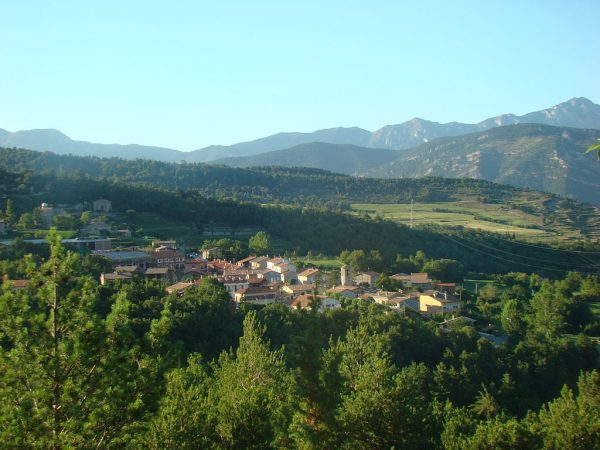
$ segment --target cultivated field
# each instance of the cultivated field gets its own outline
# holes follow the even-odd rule
[[[483,203],[475,201],[459,201],[442,203],[415,203],[412,208],[412,221],[414,226],[426,224],[433,224],[443,226],[459,226],[504,234],[508,233],[522,239],[537,241],[570,240],[582,237],[580,230],[569,224],[557,224],[555,220],[549,224],[547,219],[540,215],[530,213],[507,205]],[[411,204],[375,204],[357,203],[352,205],[352,209],[358,214],[366,213],[373,217],[377,216],[394,220],[407,225],[411,224]]]

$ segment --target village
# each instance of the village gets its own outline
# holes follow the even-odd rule
[[[147,251],[134,250],[118,251],[104,251],[97,253],[113,261],[114,271],[110,273],[101,273],[101,284],[118,281],[123,282],[139,277],[162,280],[167,283],[166,292],[179,294],[201,282],[203,278],[212,277],[222,283],[236,306],[245,303],[261,305],[285,302],[290,308],[307,309],[316,306],[319,311],[341,307],[340,298],[357,298],[369,302],[374,302],[402,312],[407,309],[429,315],[460,312],[460,300],[454,293],[455,283],[435,283],[426,273],[396,274],[390,277],[404,288],[393,291],[383,291],[376,289],[380,274],[372,271],[353,274],[349,266],[343,265],[338,275],[334,272],[323,272],[316,268],[299,269],[288,259],[281,257],[251,256],[236,262],[219,259],[219,248],[203,250],[201,256],[191,259],[177,249],[176,241],[156,241],[154,249]]]
[[[164,282],[166,293],[179,295],[202,282],[206,278],[213,278],[223,285],[230,296],[232,304],[238,307],[243,304],[263,305],[280,303],[295,309],[315,309],[319,311],[341,308],[343,299],[355,299],[379,304],[399,313],[412,312],[427,316],[460,313],[462,292],[455,284],[432,279],[427,273],[397,273],[388,277],[388,283],[378,283],[382,274],[370,270],[354,273],[349,265],[344,265],[338,270],[326,271],[305,263],[300,266],[287,257],[268,255],[251,255],[237,261],[225,258],[221,249],[217,247],[190,250],[179,247],[177,241],[154,239],[148,245],[112,246],[120,238],[131,238],[131,232],[127,227],[117,228],[109,223],[113,214],[111,201],[99,199],[89,203],[90,211],[84,212],[85,205],[60,205],[56,208],[44,202],[30,214],[36,216],[36,221],[47,226],[63,222],[75,213],[89,216],[79,229],[80,237],[62,238],[63,245],[77,251],[90,253],[108,260],[111,270],[100,273],[99,283],[124,283],[141,279],[158,280]],[[41,245],[47,243],[46,238],[25,239],[25,243]],[[28,280],[10,280],[15,289],[26,287]],[[6,220],[2,220],[1,234],[6,232]],[[29,217],[22,217],[15,224],[29,221]],[[11,245],[12,240],[4,240],[0,244]]]

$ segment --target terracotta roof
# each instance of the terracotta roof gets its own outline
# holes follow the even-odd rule
[[[410,278],[412,282],[417,282],[428,283],[432,281],[429,277],[428,273],[411,273]]]
[[[114,270],[114,271],[118,273],[121,272],[130,273],[134,273],[138,271],[138,266],[132,265],[128,265],[130,266],[116,266]]]
[[[372,271],[367,271],[365,272],[360,273],[357,275],[365,274],[363,275],[368,275],[372,277],[378,277],[380,274],[376,272]]]
[[[31,283],[31,280],[22,279],[19,279],[15,280],[6,280],[12,284],[13,288],[19,289],[25,287]]]
[[[104,280],[112,281],[121,280],[129,280],[133,277],[129,274],[121,273],[104,273],[103,276],[104,276]]]
[[[255,259],[256,259],[256,256],[250,256],[248,257],[238,261],[237,264],[238,265],[243,265],[250,262]]]
[[[269,257],[265,256],[258,256],[260,257],[255,257],[251,262],[255,263],[259,263],[270,260],[269,259]]]
[[[314,295],[305,294],[305,295],[298,296],[298,297],[290,302],[289,303],[289,307],[300,308],[305,309],[310,307],[311,303],[315,297]],[[318,296],[317,296],[317,298],[323,298]]]
[[[179,282],[169,286],[165,289],[169,294],[175,292],[182,292],[186,289],[195,285],[195,283],[191,282]]]
[[[319,269],[311,268],[309,268],[305,270],[298,274],[299,278],[300,276],[304,277],[308,277],[314,274],[319,273]]]
[[[341,286],[337,286],[329,290],[332,292],[338,292],[349,291],[354,292],[359,290],[360,288],[356,286],[350,286],[345,285]]]

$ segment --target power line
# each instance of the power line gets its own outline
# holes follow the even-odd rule
[[[503,241],[510,242],[514,244],[531,247],[538,248],[550,251],[563,252],[571,253],[586,254],[591,254],[600,255],[600,251],[597,252],[589,251],[569,250],[544,246],[526,243],[520,241],[505,239],[494,235],[493,238]]]
[[[552,260],[541,259],[536,257],[532,257],[518,254],[494,247],[464,236],[455,236],[455,237],[475,243],[479,245],[493,250],[499,252],[513,256],[543,263],[558,265],[563,265],[570,268],[579,266],[563,262]],[[587,260],[587,264],[598,265],[598,262],[593,262],[583,256],[581,256]]]
[[[522,265],[522,266],[531,267],[543,270],[547,270],[561,273],[565,273],[566,269],[558,269],[535,265],[512,260],[495,255],[481,250],[465,244],[450,237],[444,234],[439,234],[442,236],[459,245],[482,254],[508,263]],[[571,271],[582,274],[593,275],[597,275],[597,272],[577,271]]]

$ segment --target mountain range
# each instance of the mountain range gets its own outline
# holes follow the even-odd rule
[[[274,166],[316,168],[350,175],[383,178],[398,178],[432,176],[460,178],[476,178],[575,197],[600,206],[600,163],[590,155],[583,155],[585,148],[600,138],[600,106],[584,98],[574,98],[568,101],[544,110],[519,116],[507,114],[484,120],[476,124],[452,123],[442,124],[419,119],[384,127],[374,132],[355,127],[319,130],[312,133],[280,133],[253,141],[226,146],[213,146],[190,152],[183,152],[166,148],[135,145],[101,144],[73,140],[56,130],[32,130],[13,133],[0,129],[0,147],[10,148],[15,147],[66,154],[134,159],[139,158],[170,162],[207,162],[235,167]]]
[[[418,118],[396,125],[388,125],[372,132],[357,127],[324,129],[309,133],[280,133],[252,141],[225,146],[216,145],[189,152],[184,152],[168,148],[136,145],[100,144],[74,140],[57,130],[49,129],[42,129],[12,132],[0,129],[0,146],[8,148],[17,147],[40,151],[51,151],[58,154],[70,154],[83,156],[118,157],[129,159],[143,158],[171,162],[208,162],[228,157],[245,156],[285,149],[302,144],[318,142],[395,150],[403,150],[413,148],[440,137],[456,136],[488,130],[495,127],[525,123],[537,123],[549,125],[582,128],[600,128],[600,106],[583,97],[579,97],[543,110],[519,116],[512,114],[506,114],[484,120],[476,124],[468,124],[453,122],[443,124]]]
[[[318,143],[304,144],[284,150],[273,151],[252,156],[225,158],[214,162],[228,166],[244,168],[262,166],[294,167],[299,166],[323,169],[350,175],[380,178],[409,178],[431,176],[484,179],[495,182],[571,196],[600,206],[600,161],[589,155],[584,154],[586,147],[600,138],[600,130],[559,127],[537,124],[519,124],[500,127],[460,136],[439,138],[409,150],[372,149],[364,147]]]

